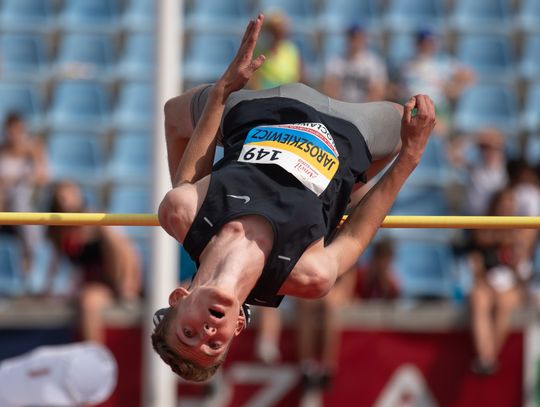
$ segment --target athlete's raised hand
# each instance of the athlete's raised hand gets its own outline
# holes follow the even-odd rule
[[[219,84],[223,86],[225,99],[231,93],[244,87],[255,71],[265,62],[265,55],[260,55],[253,60],[253,54],[264,19],[263,14],[259,14],[255,20],[250,20],[243,37],[238,51],[235,57],[226,70],[218,82]]]
[[[404,107],[404,111],[401,126],[401,133],[402,145],[400,155],[403,158],[410,160],[412,164],[416,165],[420,160],[430,135],[436,123],[435,107],[431,99],[425,95],[417,95],[410,98]],[[416,108],[416,114],[413,113]]]

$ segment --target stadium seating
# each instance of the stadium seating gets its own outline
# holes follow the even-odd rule
[[[64,9],[58,18],[61,26],[68,31],[77,31],[111,33],[116,32],[118,28],[119,10],[120,12],[118,0],[70,0],[64,3]]]
[[[51,127],[57,130],[72,129],[98,131],[102,131],[106,125],[110,110],[109,103],[110,97],[106,88],[103,84],[97,82],[87,81],[74,81],[64,81],[57,83],[53,91],[52,105],[50,111],[48,120]]]
[[[187,47],[185,61],[183,68],[185,80],[190,84],[194,84],[214,81],[219,78],[234,57],[240,39],[236,36],[205,34],[196,34]]]
[[[14,82],[9,82],[0,82],[0,95],[3,95],[0,99],[0,120],[3,121],[5,115],[11,112],[17,112],[23,116],[34,128],[38,128],[42,125],[43,117],[43,108],[41,96],[38,90],[33,85]]]
[[[19,80],[24,81],[39,81],[44,79],[48,70],[46,47],[42,36],[34,34],[5,34],[0,37],[1,67],[2,76],[6,80],[15,81]]]
[[[315,36],[307,34],[297,34],[292,36],[291,40],[296,44],[300,52],[304,66],[303,66],[306,76],[306,80],[310,83],[317,83],[322,79],[323,73],[323,67],[322,58]]]
[[[50,136],[48,140],[48,154],[53,178],[58,180],[65,179],[73,180],[82,184],[92,184],[100,182],[103,178],[104,156],[104,150],[100,138],[95,136],[95,134],[73,133],[55,133]]]
[[[402,296],[406,298],[447,298],[451,297],[453,267],[455,267],[455,260],[449,246],[445,244],[399,241],[396,245],[396,252],[395,265],[401,290]]]
[[[114,59],[114,53],[110,36],[98,34],[72,33],[64,35],[61,42],[57,60],[57,68],[60,74],[68,77],[93,78],[104,79],[111,76]]]
[[[513,20],[510,11],[510,7],[509,0],[456,0],[454,13],[451,19],[451,24],[453,28],[461,32],[480,33],[492,33],[509,34],[513,28]]]
[[[109,165],[109,177],[114,181],[120,182],[141,183],[150,183],[152,171],[151,162],[152,147],[151,142],[152,140],[148,134],[142,133],[125,133],[116,136],[113,142],[111,158]]]
[[[149,80],[152,78],[154,66],[154,38],[151,34],[143,33],[135,33],[128,37],[124,46],[119,61],[116,65],[116,77],[129,80]]]
[[[517,99],[516,95],[512,88],[498,85],[484,84],[474,86],[466,90],[462,97],[458,101],[454,118],[456,128],[461,131],[468,132],[473,132],[484,127],[494,127],[500,129],[506,136],[513,136],[519,131],[519,123]]]
[[[46,33],[50,31],[55,27],[54,14],[54,0],[3,0],[0,13],[0,24],[3,31],[14,31],[35,32]]]
[[[188,29],[207,32],[217,32],[242,33],[250,17],[250,11],[245,1],[241,0],[200,0],[195,2],[192,10],[187,13],[186,18],[186,25]]]
[[[152,82],[130,82],[122,85],[119,94],[116,110],[114,114],[114,122],[117,129],[128,130],[149,130],[152,126],[152,120],[154,112],[154,96]]]
[[[375,32],[380,29],[381,13],[378,0],[325,0],[323,7],[318,20],[318,25],[320,29],[326,32],[334,32],[343,33],[347,28],[353,24],[358,24],[370,30],[370,32]]]
[[[402,64],[414,56],[416,47],[416,43],[414,35],[407,33],[395,33],[389,37],[387,49],[387,57],[390,70],[398,71]]]
[[[521,76],[528,80],[534,80],[540,78],[540,35],[529,35],[524,41],[523,48],[523,55],[521,59],[519,72],[520,71]]]
[[[20,294],[23,288],[22,265],[22,249],[18,238],[4,235],[0,235],[0,296],[10,296]]]
[[[514,54],[511,42],[506,36],[492,35],[465,35],[460,38],[457,48],[456,56],[459,61],[472,68],[476,73],[477,81],[484,82],[511,82],[516,79],[516,73],[514,65]]]
[[[386,20],[386,26],[391,31],[415,31],[419,29],[436,29],[442,31],[444,24],[444,4],[442,0],[392,0],[389,5]]]
[[[154,21],[156,13],[156,4],[154,0],[130,0],[127,4],[121,19],[122,28],[134,32],[150,32],[154,27]]]
[[[149,213],[152,211],[151,194],[151,190],[146,186],[123,185],[114,185],[111,190],[107,210],[111,213]],[[151,231],[148,227],[141,226],[139,227],[129,227],[124,229],[126,233],[133,238],[137,237],[141,238],[148,237]]]

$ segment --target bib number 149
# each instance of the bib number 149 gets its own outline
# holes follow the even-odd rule
[[[272,149],[268,149],[264,147],[252,147],[246,150],[243,150],[240,156],[240,160],[245,162],[262,161],[269,162],[279,160],[279,155],[283,152],[278,150]]]

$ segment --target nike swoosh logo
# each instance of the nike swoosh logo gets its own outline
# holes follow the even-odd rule
[[[244,205],[245,204],[249,203],[251,199],[250,197],[246,195],[242,196],[232,195],[226,195],[229,197],[242,200],[244,201]]]

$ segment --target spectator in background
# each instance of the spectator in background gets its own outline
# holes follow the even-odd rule
[[[477,356],[471,367],[477,374],[490,375],[497,371],[497,359],[506,339],[509,329],[511,313],[522,303],[525,283],[531,276],[532,271],[530,234],[521,229],[504,229],[502,230],[475,230],[472,234],[472,244],[470,258],[471,266],[474,276],[474,281],[470,296],[472,319],[472,329]],[[513,191],[508,188],[504,188],[493,194],[486,215],[491,216],[511,216],[516,214],[516,204]]]
[[[488,204],[493,193],[506,185],[508,178],[506,168],[506,156],[503,136],[497,129],[485,129],[480,131],[474,136],[479,156],[472,164],[468,171],[468,179],[466,206],[465,211],[471,215],[482,215],[488,210]]]
[[[342,327],[339,312],[353,296],[356,280],[356,273],[348,272],[341,276],[327,296],[316,300],[299,299],[297,324],[298,334],[298,352],[302,373],[304,395],[309,396],[309,392],[321,393],[330,387],[331,381],[338,369],[339,355]],[[318,355],[317,349],[321,349]]]
[[[420,93],[429,94],[436,107],[437,113],[437,125],[435,132],[441,135],[447,135],[449,125],[450,105],[452,101],[458,98],[466,87],[471,84],[474,79],[474,75],[472,71],[446,55],[441,55],[438,51],[437,37],[430,30],[419,30],[416,35],[416,53],[411,60],[406,62],[400,71],[403,82],[403,90],[405,95]]]
[[[49,226],[47,234],[55,250],[49,269],[49,284],[51,284],[57,269],[60,256],[65,256],[81,271],[80,282],[80,289],[77,293],[81,315],[81,329],[83,339],[104,343],[104,328],[101,314],[104,309],[116,301],[132,302],[138,299],[141,288],[141,267],[139,257],[132,243],[115,229],[109,227],[87,226],[60,227],[56,226]],[[76,184],[69,182],[59,182],[53,189],[50,208],[50,212],[85,212],[81,190]]]
[[[516,201],[516,215],[521,216],[540,216],[540,192],[538,176],[534,168],[529,165],[524,159],[516,159],[508,162],[507,167],[509,187],[514,191],[514,197]]]
[[[303,78],[303,72],[302,61],[300,51],[296,45],[291,41],[287,39],[289,35],[289,25],[285,15],[279,12],[275,12],[267,17],[265,26],[267,35],[261,42],[268,45],[261,47],[259,54],[264,54],[266,57],[265,63],[255,72],[247,86],[252,89],[266,89],[289,83],[302,82]]]
[[[359,267],[358,274],[357,290],[361,299],[383,299],[392,300],[399,297],[399,285],[393,269],[394,249],[392,242],[388,240],[381,240],[373,244],[371,257],[368,263]]]
[[[387,80],[387,70],[384,61],[375,53],[368,49],[368,35],[361,26],[353,25],[346,31],[347,47],[345,56],[336,56],[330,59],[326,66],[326,73],[323,85],[323,91],[330,97],[350,102],[366,102],[384,99]]]
[[[46,158],[43,146],[40,142],[29,137],[25,123],[22,117],[16,113],[10,113],[5,117],[3,138],[0,144],[0,197],[3,201],[1,206],[7,211],[34,211],[33,198],[36,187],[43,186],[48,179]],[[32,249],[38,244],[41,235],[39,226],[26,225],[12,229],[22,240],[24,251],[24,267],[26,271],[30,268]]]

